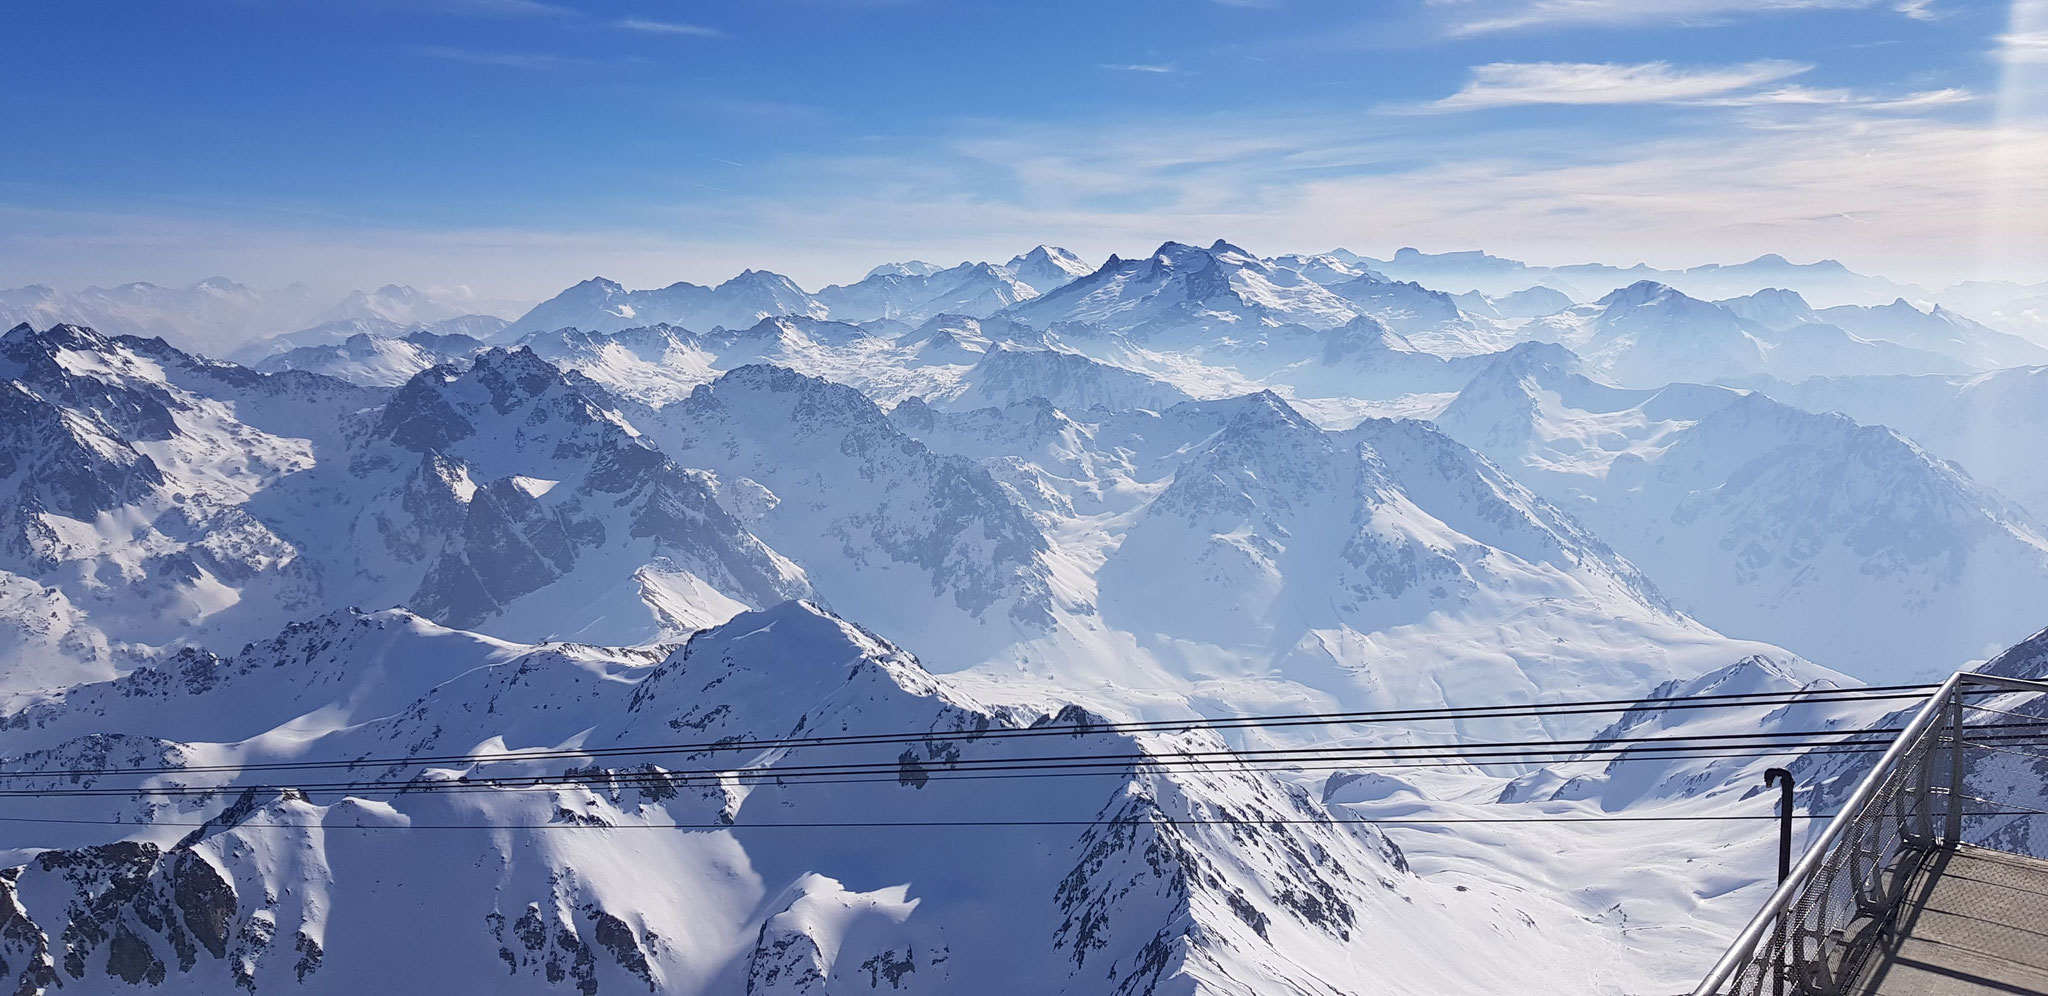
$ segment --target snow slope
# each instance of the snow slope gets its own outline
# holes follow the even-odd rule
[[[463,334],[437,334],[422,330],[398,337],[385,337],[358,333],[338,344],[301,346],[270,355],[255,365],[255,369],[271,373],[287,370],[299,370],[325,375],[367,387],[396,387],[429,367],[465,361],[485,347],[479,339]]]
[[[1082,411],[1098,408],[1114,411],[1133,409],[1161,410],[1192,399],[1178,388],[1142,373],[1104,364],[1079,353],[1048,349],[1019,349],[1001,343],[986,350],[950,391],[931,399],[944,407],[963,410],[1007,405],[1040,397],[1065,410]]]
[[[1052,543],[1054,599],[1053,631],[1002,652],[977,672],[1001,685],[1044,680],[1089,704],[1185,697],[1203,711],[1286,710],[1306,699],[1341,709],[1554,694],[1594,697],[1721,665],[1764,648],[1719,636],[1668,608],[1649,582],[1593,536],[1476,455],[1420,422],[1376,419],[1341,433],[1321,429],[1271,392],[1234,399],[1185,403],[1160,412],[1065,412],[1040,399],[962,413],[913,402],[897,407],[891,421],[935,449],[973,457],[1034,514]]]
[[[316,602],[295,546],[247,510],[259,491],[312,465],[312,436],[324,433],[336,418],[376,400],[371,392],[305,373],[270,376],[190,357],[157,340],[107,338],[89,329],[60,325],[40,333],[21,326],[0,338],[0,403],[9,408],[0,445],[0,486],[9,495],[0,509],[0,570],[42,586],[51,611],[47,621],[10,614],[6,623],[96,649],[106,642],[159,644],[208,627],[215,618],[260,605],[272,613],[255,631],[273,629],[292,613],[314,611]],[[93,631],[52,629],[84,616]]]
[[[401,322],[372,317],[362,317],[339,319],[299,330],[257,339],[230,353],[228,358],[245,364],[260,365],[272,356],[300,348],[340,345],[361,334],[382,339],[402,339],[427,336],[431,342],[456,337],[482,340],[495,336],[509,324],[503,319],[486,315],[463,315],[453,318],[428,322]]]
[[[1497,319],[1543,317],[1567,309],[1576,302],[1568,295],[1552,287],[1537,285],[1500,296],[1491,296],[1474,291],[1452,296],[1460,310]]]

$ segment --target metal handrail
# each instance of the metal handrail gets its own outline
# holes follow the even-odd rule
[[[1964,684],[2017,692],[2048,693],[2048,683],[1968,672],[1956,672],[1924,704],[1809,845],[1805,853],[1691,995],[1714,996],[1756,958],[1757,949],[1802,900],[1817,873],[1850,830],[1865,819],[1865,808],[1900,768],[1901,762],[1921,746],[1920,741],[1941,723],[1945,710],[1953,714],[1956,727],[1954,742],[1961,744],[1960,698]],[[1953,802],[1960,794],[1961,760],[1958,748],[1950,771],[1951,782],[1943,837],[1952,845],[1959,835],[1961,808]],[[1923,769],[1921,776],[1924,781],[1930,774]]]

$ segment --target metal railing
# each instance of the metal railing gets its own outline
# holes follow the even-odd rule
[[[1692,996],[1831,996],[1842,992],[1857,975],[1876,938],[1887,929],[1908,881],[1929,853],[1960,843],[1968,794],[1965,787],[1964,695],[1988,691],[2048,693],[2048,684],[1961,671],[1946,681],[1917,713],[1810,844],[1805,853]]]

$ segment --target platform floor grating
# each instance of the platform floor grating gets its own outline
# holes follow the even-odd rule
[[[1963,846],[1931,856],[1910,882],[1891,937],[1872,953],[1859,980],[1847,990],[1851,996],[2048,996],[2048,861]]]

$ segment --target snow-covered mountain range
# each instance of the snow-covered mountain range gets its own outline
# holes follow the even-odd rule
[[[1688,294],[1717,298],[1741,296],[1769,288],[1798,287],[1814,298],[1842,304],[1878,304],[1907,293],[1926,298],[1926,291],[1881,277],[1857,273],[1831,258],[1801,265],[1773,253],[1739,264],[1709,264],[1677,270],[1660,269],[1641,264],[1625,267],[1596,263],[1555,266],[1537,266],[1476,251],[1426,253],[1403,247],[1386,261],[1338,250],[1338,257],[1398,279],[1413,280],[1454,292],[1475,291],[1502,296],[1533,285],[1542,285],[1578,297],[1597,296],[1599,290],[1647,280],[1681,288]]]
[[[1814,312],[1795,293],[1769,291],[1720,303],[1701,301],[1655,281],[1642,281],[1614,291],[1594,302],[1533,320],[1518,331],[1518,339],[1558,342],[1578,351],[1593,368],[1626,386],[1651,387],[1680,380],[1715,381],[1767,375],[1789,380],[1824,375],[1956,373],[2048,359],[2041,347],[1939,310],[1925,315],[1902,300],[1887,308],[1836,307]]]
[[[1561,505],[1664,585],[1679,605],[1711,626],[1758,636],[1845,671],[1878,679],[1918,677],[1995,650],[2037,628],[2048,594],[2048,527],[1949,464],[1882,425],[1861,425],[1842,415],[1804,412],[1759,393],[1687,384],[1630,392],[1596,380],[1563,350],[1531,345],[1510,352],[1470,383],[1438,416],[1438,424]],[[1879,616],[1868,612],[1873,603],[1891,607]]]
[[[1687,987],[1770,886],[1769,821],[1722,822],[1704,843],[1687,819],[1763,813],[1754,782],[1785,754],[1633,755],[1612,748],[1641,737],[1733,737],[1870,726],[1899,704],[1844,690],[1941,673],[1993,655],[2048,623],[2048,480],[2040,476],[2048,351],[1917,289],[1774,257],[1717,269],[1536,268],[1479,254],[1257,254],[1222,240],[1089,264],[1042,245],[1001,264],[898,262],[814,293],[771,271],[644,291],[593,278],[506,322],[481,304],[393,285],[282,321],[231,285],[0,297],[24,321],[0,338],[0,774],[21,797],[0,835],[0,977],[17,990],[831,993],[1656,992]],[[1539,742],[1581,746],[1538,757],[1394,764],[1398,752]],[[1341,711],[1344,724],[1212,727],[1207,719]],[[1772,706],[1663,712],[1654,700],[1770,696]],[[1331,743],[1347,753],[1279,764],[1240,758]],[[1855,769],[1808,758],[1817,800]],[[1994,666],[2041,674],[2038,634]],[[263,336],[225,362],[187,345]]]
[[[139,282],[67,293],[41,284],[0,290],[0,326],[75,324],[109,334],[164,338],[187,350],[251,360],[286,347],[340,341],[357,332],[387,332],[386,325],[409,329],[448,323],[432,331],[485,335],[496,330],[491,324],[519,310],[513,302],[482,298],[466,287],[425,289],[389,284],[373,292],[353,291],[334,303],[301,282],[273,291],[260,291],[224,277],[214,277],[179,288]],[[252,343],[301,329],[309,331],[278,344],[256,346]]]
[[[2041,458],[2041,427],[2048,422],[2048,366],[2024,366],[1969,376],[1817,377],[1793,384],[1761,383],[1757,387],[1786,402],[1812,411],[1844,413],[1862,422],[1885,424],[1966,469],[1973,478],[2026,508],[2038,518],[2048,518],[2048,463]]]
[[[634,327],[667,324],[702,332],[750,328],[763,319],[786,316],[854,322],[887,321],[918,324],[948,313],[984,318],[1025,300],[1047,293],[1089,271],[1087,266],[1067,250],[1041,246],[1001,264],[966,262],[945,269],[921,262],[884,264],[856,283],[830,286],[812,295],[783,275],[751,269],[712,287],[682,281],[660,289],[632,290],[600,277],[585,281],[545,301],[512,323],[503,335],[507,340],[530,333],[572,328],[590,332],[615,332]]]

